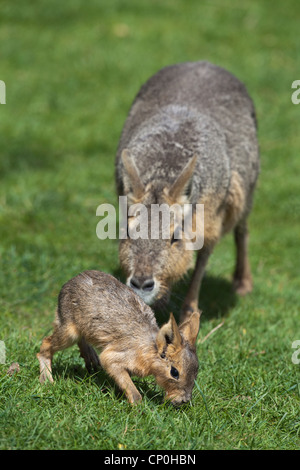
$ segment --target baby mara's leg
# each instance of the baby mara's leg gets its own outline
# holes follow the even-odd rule
[[[81,338],[78,342],[81,357],[84,359],[86,367],[89,373],[92,373],[93,369],[96,370],[100,368],[101,367],[98,354],[96,352],[85,340],[84,338]]]
[[[125,392],[126,397],[131,404],[134,404],[139,402],[143,399],[133,383],[129,374],[124,365],[124,361],[123,354],[120,354],[112,349],[106,349],[101,353],[100,357],[100,361],[102,366],[106,371],[114,380],[120,389]]]
[[[78,335],[75,327],[72,323],[68,323],[65,325],[63,325],[56,323],[54,327],[54,330],[52,335],[44,338],[41,346],[40,351],[37,355],[40,365],[40,382],[43,383],[48,379],[51,383],[53,382],[52,369],[52,359],[55,352],[65,349],[75,344],[78,340]]]

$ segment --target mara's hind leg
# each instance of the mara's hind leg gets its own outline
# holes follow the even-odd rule
[[[233,287],[237,294],[241,295],[245,295],[252,291],[252,279],[250,265],[248,257],[248,233],[247,224],[246,220],[243,220],[235,227],[234,232],[234,237],[236,249],[236,263],[234,275],[233,280]]]
[[[52,335],[44,338],[41,346],[40,351],[37,355],[40,365],[40,382],[43,383],[48,379],[51,383],[53,382],[52,371],[52,359],[55,352],[65,349],[71,346],[78,341],[78,336],[74,324],[60,325],[56,322],[54,329],[54,331]]]
[[[95,350],[86,342],[84,338],[81,338],[78,343],[79,348],[81,357],[84,359],[86,367],[89,373],[91,373],[93,369],[95,370],[101,367],[99,357]]]

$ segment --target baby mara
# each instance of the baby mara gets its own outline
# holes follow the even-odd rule
[[[40,382],[53,381],[51,364],[54,353],[69,347],[77,343],[88,370],[101,365],[125,394],[130,403],[139,402],[142,398],[129,376],[134,375],[143,377],[153,375],[158,383],[166,392],[166,399],[177,406],[190,400],[194,383],[198,370],[198,362],[195,345],[200,323],[200,312],[195,312],[178,327],[172,313],[168,322],[159,329],[152,309],[132,290],[108,274],[94,270],[83,272],[66,283],[62,288],[59,295],[53,334],[45,338],[37,355],[40,365]],[[92,346],[101,351],[99,358]]]

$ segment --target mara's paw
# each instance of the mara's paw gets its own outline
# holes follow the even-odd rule
[[[236,293],[241,296],[245,296],[246,295],[252,291],[253,287],[252,279],[250,278],[245,278],[241,279],[234,279],[233,282],[233,288]]]

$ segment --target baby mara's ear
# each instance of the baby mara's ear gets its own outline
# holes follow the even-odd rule
[[[190,346],[195,347],[196,341],[200,326],[200,317],[202,313],[202,311],[194,311],[189,317],[189,318],[182,323],[179,327],[179,331],[180,331],[183,337],[190,345]]]
[[[161,357],[164,357],[167,347],[171,343],[175,349],[179,348],[182,344],[182,340],[178,326],[172,313],[171,312],[169,321],[161,327],[157,335],[156,339],[156,343],[158,351]]]

